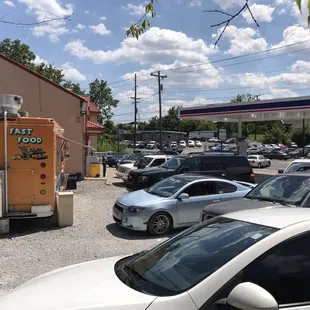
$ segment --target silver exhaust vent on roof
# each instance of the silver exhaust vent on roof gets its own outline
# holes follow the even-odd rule
[[[2,117],[4,116],[4,112],[7,111],[7,116],[10,117],[20,117],[19,113],[17,112],[19,111],[21,107],[23,102],[23,98],[21,96],[10,94],[0,94],[0,117]]]

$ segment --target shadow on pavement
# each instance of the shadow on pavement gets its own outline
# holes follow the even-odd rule
[[[115,237],[127,240],[140,240],[153,239],[170,238],[174,237],[176,235],[182,231],[183,230],[177,229],[179,230],[174,230],[170,233],[166,234],[162,236],[155,236],[151,235],[146,232],[138,231],[134,231],[127,229],[124,228],[115,223],[111,223],[106,226],[107,230]]]

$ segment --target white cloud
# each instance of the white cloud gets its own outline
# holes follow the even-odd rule
[[[308,61],[297,60],[291,67],[292,72],[301,73],[310,73],[310,62]]]
[[[230,46],[228,50],[224,52],[226,54],[239,55],[247,53],[251,53],[266,50],[268,47],[266,40],[259,35],[258,31],[251,28],[238,28],[232,25],[227,27],[223,35],[223,38],[228,38],[230,42]],[[213,38],[217,38],[222,31],[223,28],[219,29],[217,34],[212,35]]]
[[[89,10],[85,10],[84,13],[85,14],[87,15],[91,12]]]
[[[101,23],[97,25],[92,25],[88,27],[94,32],[101,35],[107,35],[111,33],[111,30],[108,30],[104,24],[102,23]]]
[[[137,74],[139,78],[139,81],[150,80],[150,73],[160,70],[163,74],[167,73],[168,78],[164,80],[164,89],[167,88],[177,87],[184,88],[198,88],[203,87],[214,88],[218,86],[224,80],[221,76],[221,69],[215,68],[209,64],[193,66],[189,68],[185,67],[189,64],[184,62],[176,61],[169,65],[163,64],[159,64],[155,65],[148,69],[140,70]],[[124,79],[134,78],[134,73],[128,73],[122,76],[123,80]],[[181,68],[184,67],[186,68],[179,70],[174,70]],[[156,81],[154,77],[154,84]],[[170,72],[166,70],[171,70]]]
[[[273,87],[275,88],[279,86],[279,84],[284,86],[289,85],[294,85],[294,87],[307,88],[310,81],[310,73],[283,73],[278,75],[272,76],[267,76],[262,73],[246,73],[244,74],[234,74],[227,78],[227,81],[232,84],[237,85],[241,87],[252,87],[256,89],[268,89]]]
[[[273,99],[282,98],[297,97],[298,95],[297,93],[288,89],[271,88],[270,91],[270,93],[268,94],[261,95],[260,98],[262,100]]]
[[[138,16],[143,16],[145,13],[145,4],[134,5],[134,4],[129,3],[125,6],[122,6],[122,9],[129,11],[129,15],[133,16],[137,15]]]
[[[191,7],[201,6],[201,1],[199,0],[190,0],[189,5]]]
[[[62,71],[63,69],[64,78],[68,80],[77,81],[85,81],[87,78],[76,69],[73,67],[71,63],[67,62],[61,66]]]
[[[270,5],[258,4],[255,3],[249,6],[252,13],[258,23],[261,22],[271,22],[273,18],[272,17],[273,12],[275,11],[275,7],[271,7]],[[248,24],[253,24],[254,22],[252,17],[248,10],[244,10],[242,14],[243,17]]]
[[[14,2],[10,1],[11,0],[7,0],[2,2],[8,6],[13,7],[15,7],[15,6]]]
[[[35,65],[39,65],[43,63],[46,64],[48,64],[47,60],[41,58],[37,55],[36,54],[35,59],[33,62]]]
[[[283,31],[283,40],[279,43],[272,46],[272,48],[280,47],[296,43],[301,42],[308,40],[310,40],[310,31],[302,26],[294,25],[295,26],[290,26]],[[303,48],[309,45],[309,42],[304,42],[306,43],[298,45],[299,49]],[[295,46],[290,49],[295,50],[296,50],[297,46]]]
[[[33,14],[37,17],[37,21],[46,20],[56,18],[63,18],[72,14],[73,12],[73,6],[70,4],[62,5],[56,0],[19,0],[17,1],[27,6],[26,14]],[[32,30],[33,35],[38,37],[47,36],[54,42],[59,41],[59,37],[64,34],[69,32],[69,30],[66,26],[66,20],[59,20],[57,21],[52,21],[48,23],[41,25],[33,27]]]
[[[243,0],[212,0],[222,8],[220,9],[224,9],[225,10],[234,6],[240,6],[244,5],[245,1]]]
[[[64,49],[80,59],[91,59],[94,63],[98,64],[112,61],[121,63],[138,62],[141,64],[152,64],[171,59],[189,63],[206,62],[208,61],[208,55],[216,53],[218,50],[212,45],[208,45],[201,39],[196,40],[189,37],[184,33],[166,29],[161,29],[156,27],[152,27],[142,35],[139,40],[129,37],[121,42],[121,47],[115,50],[109,50],[105,51],[101,50],[92,50],[85,46],[85,41],[79,40],[69,42]]]
[[[101,19],[99,20],[103,20],[104,21],[108,19],[104,16],[103,16],[99,18]]]
[[[81,30],[86,28],[86,26],[82,24],[78,23],[76,27],[77,29]]]
[[[138,97],[145,102],[149,102],[154,100],[154,97],[151,96],[156,92],[155,88],[148,87],[144,86],[140,86],[138,89]],[[134,95],[133,90],[129,90],[127,91],[121,92],[114,95],[115,98],[120,101],[120,109],[122,104],[122,103],[127,104],[129,104],[127,103],[133,100],[129,98],[132,97]]]

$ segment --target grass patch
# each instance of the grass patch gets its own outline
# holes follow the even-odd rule
[[[263,142],[265,137],[265,135],[263,134],[257,134],[256,137],[256,141],[259,142]],[[255,141],[255,136],[254,134],[250,134],[248,137],[249,140],[251,141]]]

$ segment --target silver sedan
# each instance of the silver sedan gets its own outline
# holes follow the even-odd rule
[[[251,166],[257,168],[269,167],[271,166],[271,162],[270,159],[266,158],[262,155],[250,155],[249,157],[248,155],[248,160]]]
[[[250,183],[233,181],[212,177],[203,176],[191,174],[184,174],[170,177],[155,184],[149,188],[128,193],[120,197],[113,206],[113,218],[116,223],[126,228],[141,231],[147,231],[151,234],[156,235],[163,235],[173,228],[188,227],[194,224],[198,221],[202,209],[207,205],[230,200],[239,199],[245,196],[255,185]]]

